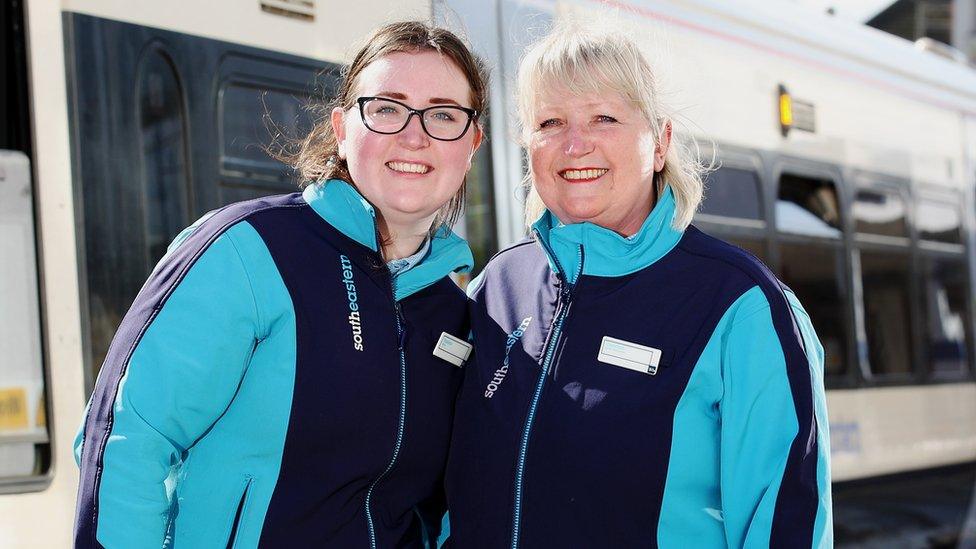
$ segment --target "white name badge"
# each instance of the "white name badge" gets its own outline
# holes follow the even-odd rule
[[[468,342],[453,336],[443,331],[433,351],[433,355],[459,367],[468,359],[473,348],[473,346]]]
[[[598,357],[598,361],[651,375],[656,374],[659,364],[662,352],[661,350],[614,338],[604,335]]]

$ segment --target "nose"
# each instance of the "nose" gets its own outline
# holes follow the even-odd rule
[[[400,145],[410,150],[417,150],[425,147],[429,145],[429,138],[423,128],[419,114],[411,113],[406,126],[402,131],[397,134]]]
[[[579,158],[585,156],[593,151],[593,143],[588,133],[583,129],[576,127],[570,127],[567,132],[564,147],[564,153],[568,156],[575,158]]]

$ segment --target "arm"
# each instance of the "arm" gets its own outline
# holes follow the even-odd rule
[[[830,506],[829,447],[823,377],[823,352],[806,314],[793,295],[789,300],[782,294],[774,294],[769,300],[757,286],[742,297],[743,303],[724,334],[722,368],[724,393],[721,404],[721,485],[723,513],[729,547],[829,547],[832,543]]]
[[[235,232],[254,230],[242,222],[221,236],[198,259],[187,253],[174,254],[163,259],[140,293],[116,334],[90,402],[83,441],[76,545],[83,547],[95,544],[93,538],[106,547],[160,547],[170,518],[177,471],[186,453],[228,407],[241,380],[262,329],[248,275],[233,240]]]

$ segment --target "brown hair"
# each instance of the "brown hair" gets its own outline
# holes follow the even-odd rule
[[[453,61],[465,76],[471,91],[471,106],[479,112],[475,124],[480,127],[480,121],[488,106],[488,71],[482,60],[473,54],[460,38],[448,30],[418,21],[405,21],[385,25],[372,33],[349,66],[342,70],[336,96],[329,104],[310,105],[317,121],[309,133],[280,152],[276,156],[294,168],[298,173],[304,186],[316,181],[327,179],[343,179],[355,185],[351,178],[345,160],[339,157],[337,140],[331,124],[330,113],[334,107],[348,109],[354,106],[357,80],[364,69],[376,60],[393,53],[435,51]],[[430,229],[432,235],[442,224],[453,225],[462,213],[466,186],[463,182],[460,189],[438,213]]]

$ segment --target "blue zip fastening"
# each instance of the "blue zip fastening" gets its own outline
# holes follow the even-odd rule
[[[515,488],[515,498],[513,509],[512,549],[517,549],[519,544],[523,481],[526,456],[532,426],[538,405],[565,319],[568,314],[571,302],[573,286],[566,282],[565,274],[556,256],[538,235],[536,230],[537,238],[553,259],[563,285],[560,292],[559,307],[547,345],[542,366],[524,428],[520,446],[516,471]],[[582,273],[583,259],[583,253],[581,245],[578,250],[579,258],[579,265],[576,280],[579,283],[579,278]]]
[[[373,490],[376,486],[392,469],[395,464],[402,445],[405,422],[407,388],[406,381],[405,336],[404,324],[401,319],[402,314],[399,303],[395,299],[394,291],[394,302],[398,340],[401,384],[400,391],[400,407],[398,427],[396,441],[392,457],[387,467],[369,486],[365,500],[366,515],[370,538],[370,549],[376,549],[377,545],[373,517],[370,509]]]

